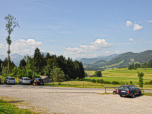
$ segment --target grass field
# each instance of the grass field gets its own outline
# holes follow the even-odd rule
[[[1,100],[0,101],[0,114],[37,114],[26,109],[20,109],[14,105],[8,102]]]

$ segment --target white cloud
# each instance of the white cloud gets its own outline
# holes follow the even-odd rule
[[[129,38],[129,41],[135,41],[131,38]]]
[[[147,41],[144,42],[147,43]]]
[[[80,49],[81,48],[89,50],[97,50],[103,48],[109,47],[114,43],[109,43],[105,41],[107,40],[103,39],[98,39],[94,42],[89,43],[92,45],[80,45]]]
[[[13,41],[11,45],[10,46],[11,54],[17,53],[22,55],[27,54],[33,54],[36,47],[41,48],[39,47],[43,46],[43,43],[39,41],[35,41],[34,39],[29,39],[25,40],[23,39],[18,39],[20,40]],[[7,52],[7,48],[8,46],[1,43],[0,44],[0,49],[6,49]]]
[[[97,39],[96,41],[89,43],[92,45],[81,45],[78,47],[71,48],[71,47],[66,48],[66,51],[63,53],[66,55],[79,54],[83,54],[89,52],[90,52],[104,48],[110,47],[113,43],[106,42],[106,40],[104,39]]]
[[[0,49],[7,49],[7,46],[2,43],[0,43]]]
[[[151,19],[150,21],[147,22],[150,23],[152,22],[152,21]]]
[[[143,28],[144,27],[137,24],[134,24],[133,32],[134,31],[135,31],[139,30]]]
[[[107,56],[111,54],[111,51],[105,51],[105,56]]]
[[[127,27],[132,26],[132,22],[130,21],[126,21],[126,25]]]
[[[116,50],[115,53],[118,54],[121,52],[118,50]]]

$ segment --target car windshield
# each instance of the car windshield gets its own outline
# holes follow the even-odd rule
[[[39,81],[43,81],[43,79],[38,79]]]
[[[127,90],[129,90],[128,87],[124,86],[122,86],[118,89]]]
[[[15,80],[15,78],[7,78],[10,80]]]
[[[24,78],[24,80],[31,80],[28,78]]]

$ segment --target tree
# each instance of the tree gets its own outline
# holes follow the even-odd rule
[[[94,76],[101,77],[102,77],[102,75],[101,71],[96,71],[94,75]]]
[[[18,23],[19,22],[15,20],[17,19],[15,18],[11,15],[9,13],[7,17],[6,15],[4,19],[5,19],[6,22],[7,20],[6,29],[8,33],[8,38],[7,36],[6,40],[8,44],[8,52],[7,50],[8,56],[8,74],[9,72],[9,68],[10,64],[9,66],[10,59],[10,55],[11,51],[10,50],[10,46],[12,41],[10,40],[10,36],[13,30],[16,26],[20,27]]]
[[[26,62],[23,58],[20,62],[19,66],[20,70],[21,68],[25,68],[26,64]]]
[[[60,69],[62,68],[54,68],[51,74],[52,74],[53,78],[53,80],[57,82],[61,82],[65,80],[65,76],[64,72]]]
[[[139,87],[143,87],[143,79],[144,73],[143,72],[139,73],[138,71],[139,83]]]
[[[50,74],[53,69],[57,67],[58,67],[57,61],[54,57],[53,59],[48,59],[47,62],[47,66],[45,68],[45,74],[49,76],[47,77],[50,77]]]
[[[38,72],[36,73],[39,73],[39,68],[41,67],[42,57],[39,49],[37,48],[35,49],[34,58],[34,63],[35,61],[34,65],[37,69]]]

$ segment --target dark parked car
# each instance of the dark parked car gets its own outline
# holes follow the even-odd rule
[[[37,85],[44,85],[44,83],[43,79],[39,78],[35,78],[36,80]]]
[[[135,86],[133,85],[122,85],[124,86],[120,86],[119,90],[118,88],[118,95],[119,93],[120,97],[125,96],[131,96],[133,99],[135,96],[136,95],[141,95],[141,90]]]

